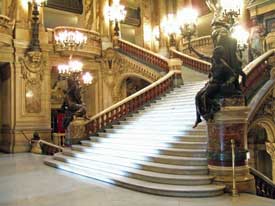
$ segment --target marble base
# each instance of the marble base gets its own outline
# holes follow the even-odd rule
[[[256,190],[254,176],[253,176],[249,173],[249,169],[248,166],[244,166],[240,167],[236,167],[235,169],[236,183],[237,190],[239,193],[244,192],[250,193],[252,194],[256,194]],[[232,171],[232,167],[225,167],[213,166],[209,165],[209,171],[210,175],[214,176],[214,183],[226,185],[226,187],[225,191],[230,193],[232,190],[233,180]]]
[[[232,147],[231,140],[235,141],[234,154],[235,152],[235,167],[236,185],[239,192],[244,192],[255,193],[255,184],[254,177],[250,175],[247,160],[247,117],[249,110],[245,105],[244,98],[237,98],[225,99],[221,100],[221,110],[215,114],[214,119],[207,123],[208,129],[208,164],[210,175],[215,176],[214,182],[226,185],[226,191],[229,192],[232,190],[233,179],[232,174]]]

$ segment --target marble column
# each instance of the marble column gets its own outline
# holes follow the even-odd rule
[[[244,98],[232,98],[228,99],[225,99],[220,102],[222,106],[220,111],[215,114],[213,120],[208,121],[207,125],[208,127],[208,163],[210,175],[212,175],[215,177],[214,182],[226,185],[226,190],[231,192],[232,186],[232,160],[231,139],[235,140],[236,144],[235,153],[236,156],[235,161],[236,182],[237,188],[239,192],[246,192],[255,193],[255,188],[254,177],[250,175],[249,170],[247,158],[247,117],[249,109],[245,104]]]
[[[272,179],[275,185],[275,143],[266,142],[266,150],[269,155],[270,155],[272,162]]]

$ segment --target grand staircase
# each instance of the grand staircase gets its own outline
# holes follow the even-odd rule
[[[172,196],[195,197],[207,197],[219,195],[223,193],[225,187],[222,185],[216,185],[212,183],[213,177],[208,175],[207,156],[207,134],[205,122],[200,125],[195,129],[191,129],[195,119],[195,110],[194,97],[198,90],[203,87],[204,81],[188,82],[180,87],[174,89],[157,100],[128,116],[122,121],[113,125],[111,129],[105,129],[105,132],[100,132],[95,136],[90,136],[89,140],[81,141],[81,145],[73,145],[72,148],[56,154],[52,157],[45,160],[45,163],[51,166],[82,175],[135,190],[154,194]]]

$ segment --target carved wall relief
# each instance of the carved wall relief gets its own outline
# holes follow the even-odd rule
[[[19,58],[19,59],[21,66],[21,71],[23,78],[25,81],[25,108],[28,113],[40,113],[41,111],[41,87],[43,79],[44,69],[46,66],[46,62],[44,58],[43,57],[41,52],[28,52],[26,56],[24,57]]]

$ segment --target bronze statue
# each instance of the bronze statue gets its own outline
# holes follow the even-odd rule
[[[66,130],[75,115],[77,117],[82,117],[86,118],[86,107],[83,103],[81,99],[81,88],[78,81],[77,80],[70,77],[67,81],[68,83],[68,88],[65,94],[65,97],[62,106],[62,110],[65,111],[65,117],[64,115],[63,126]]]
[[[236,82],[239,78],[239,74],[225,61],[225,50],[222,46],[218,46],[214,49],[212,58],[201,54],[195,50],[189,45],[191,50],[203,59],[212,63],[211,70],[209,74],[209,80],[206,84],[197,94],[195,99],[196,105],[196,121],[193,127],[194,129],[202,121],[201,116],[206,120],[212,119],[215,112],[219,111],[220,107],[218,101],[221,98],[223,98],[242,95],[242,93]]]

